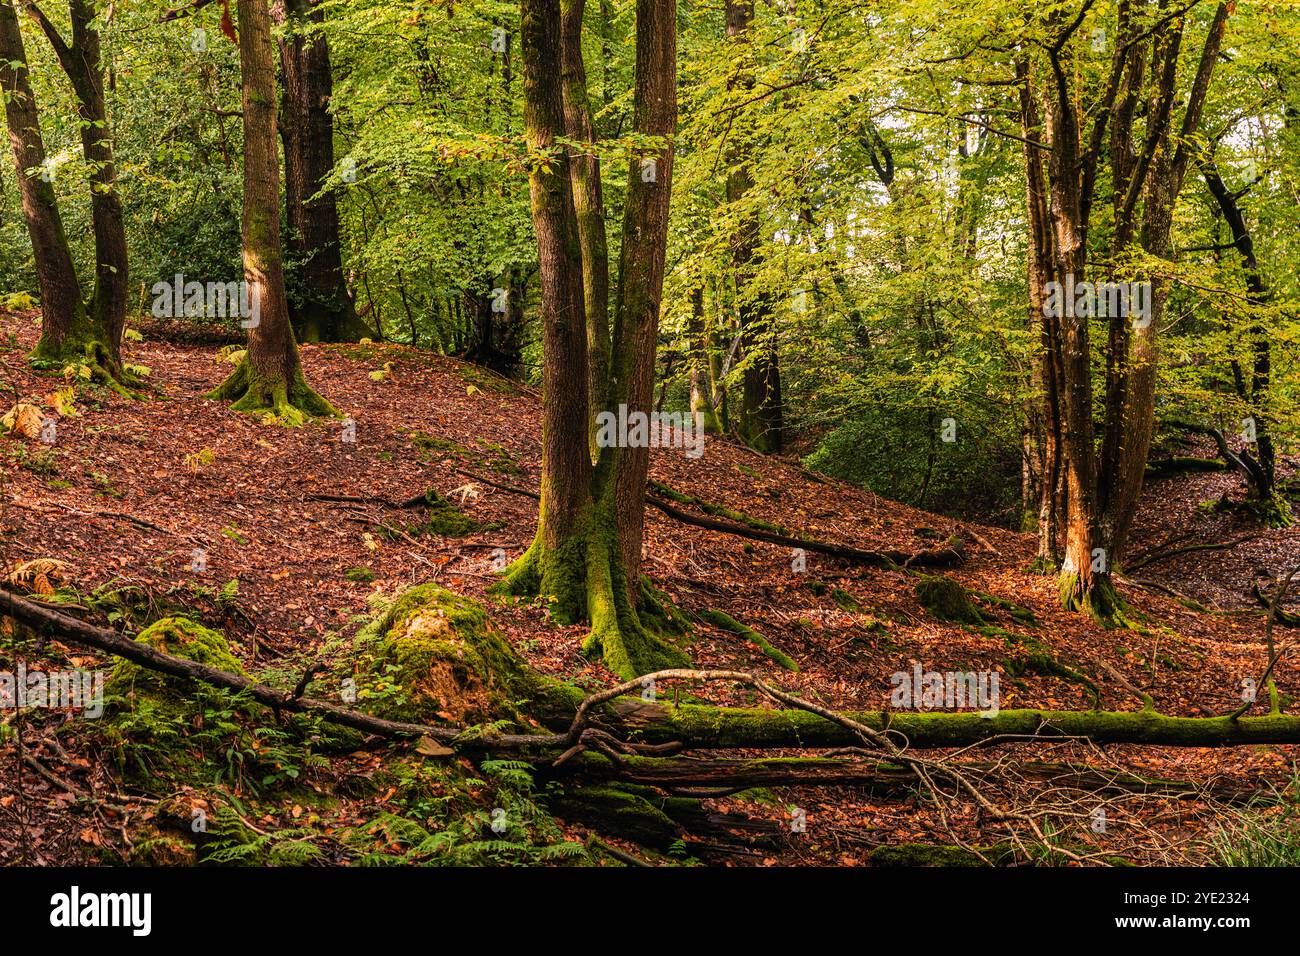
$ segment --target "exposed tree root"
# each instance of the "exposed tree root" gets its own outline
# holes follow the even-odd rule
[[[743,624],[724,612],[717,610],[705,610],[700,612],[700,617],[707,622],[752,642],[771,660],[788,670],[797,672],[799,667],[789,656],[771,644],[763,634]]]
[[[232,402],[232,410],[264,416],[286,426],[297,426],[303,424],[307,417],[339,418],[339,412],[326,400],[308,386],[300,368],[295,371],[289,381],[257,375],[246,357],[222,384],[205,396],[211,400]]]

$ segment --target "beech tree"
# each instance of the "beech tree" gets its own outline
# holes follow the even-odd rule
[[[742,350],[742,389],[739,422],[740,435],[751,447],[764,452],[781,452],[784,441],[784,413],[774,317],[768,292],[756,283],[753,276],[760,238],[760,213],[752,207],[753,177],[749,167],[750,145],[740,135],[730,154],[726,185],[727,202],[742,208],[731,251]],[[742,47],[740,73],[731,81],[734,87],[743,91],[753,90],[754,79],[751,69],[746,63],[754,14],[754,0],[726,0],[726,34],[729,41]]]
[[[47,161],[37,104],[29,81],[26,53],[13,2],[7,0],[0,4],[0,76],[25,221],[32,244],[42,304],[42,334],[32,358],[38,365],[59,368],[71,363],[86,364],[98,378],[115,385],[129,379],[122,367],[120,348],[127,306],[128,258],[121,203],[116,188],[116,167],[105,102],[99,34],[95,26],[96,12],[90,0],[69,0],[71,38],[66,40],[44,12],[29,0],[18,0],[47,38],[74,91],[78,105],[83,152],[88,166],[95,258],[94,282],[88,298],[77,276],[54,191],[53,172]]]
[[[243,201],[242,230],[244,273],[253,314],[249,323],[247,354],[231,375],[208,396],[213,399],[233,401],[235,410],[268,413],[288,424],[301,423],[304,415],[337,416],[335,409],[306,384],[289,315],[280,237],[279,155],[276,143],[275,77],[269,12],[265,0],[240,0],[237,4],[244,134]]]
[[[298,264],[300,293],[290,300],[290,318],[300,340],[311,342],[355,341],[372,333],[358,317],[343,271],[338,208],[335,193],[325,186],[335,165],[333,120],[330,110],[334,82],[328,40],[322,28],[324,17],[318,0],[276,0],[271,10],[277,24],[286,30],[277,40],[282,87],[279,125],[285,160],[285,190],[288,226],[287,245]]]
[[[598,243],[582,240],[572,178],[572,157],[556,143],[569,129],[565,119],[581,113],[582,89],[574,68],[565,72],[561,19],[574,26],[575,7],[562,18],[560,0],[523,0],[521,14],[526,133],[533,163],[529,187],[540,262],[542,335],[544,349],[541,501],[537,532],[531,546],[507,571],[497,589],[516,595],[547,595],[557,620],[589,621],[592,629],[583,650],[601,654],[609,669],[627,677],[686,662],[686,655],[668,640],[670,620],[640,571],[649,447],[601,447],[594,465],[589,444],[592,408],[626,407],[629,414],[651,412],[660,300],[663,282],[676,120],[676,12],[673,0],[638,0],[636,7],[636,62],[633,129],[637,135],[658,138],[662,145],[651,155],[633,158],[629,170],[608,373],[605,381],[590,381],[592,346],[583,284],[602,267]],[[603,230],[599,211],[588,204],[582,213]],[[565,84],[573,88],[566,104]]]
[[[1042,49],[1042,58],[1025,54],[1018,61],[1030,236],[1028,276],[1031,321],[1039,328],[1041,349],[1036,380],[1043,390],[1040,446],[1040,558],[1059,562],[1062,605],[1106,619],[1122,618],[1124,610],[1111,578],[1122,557],[1141,488],[1154,425],[1159,334],[1169,282],[1146,263],[1168,258],[1175,205],[1194,151],[1204,105],[1231,7],[1219,4],[1206,29],[1190,86],[1179,96],[1179,64],[1190,20],[1136,0],[1119,3],[1110,63],[1096,89],[1083,90],[1075,68],[1089,4],[1070,17],[1058,11],[1046,17],[1044,38],[1025,45]],[[1060,293],[1086,282],[1090,261],[1089,233],[1100,170],[1108,159],[1112,206],[1107,260],[1097,272],[1125,271],[1151,285],[1150,310],[1139,323],[1124,309],[1105,315],[1104,420],[1094,423],[1090,309],[1079,309],[1069,292],[1058,310],[1049,309],[1050,284]],[[1135,136],[1134,118],[1140,106],[1147,110],[1145,136]],[[1090,107],[1085,114],[1079,103],[1089,93]]]

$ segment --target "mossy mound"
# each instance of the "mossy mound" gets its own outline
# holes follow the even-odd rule
[[[646,798],[641,788],[613,785],[592,785],[573,789],[550,800],[550,809],[558,816],[631,841],[640,845],[665,850],[682,837],[682,827],[659,807]]]
[[[404,528],[406,533],[416,536],[424,534],[431,534],[444,537],[459,537],[480,530],[480,523],[463,513],[454,503],[438,494],[436,490],[431,489],[423,495],[427,511],[421,520]]]
[[[1014,851],[1008,844],[981,848],[979,852],[959,846],[912,843],[880,846],[870,853],[869,860],[873,867],[983,867],[991,864],[995,866],[1006,865],[1014,860]]]
[[[233,673],[246,676],[244,668],[232,653],[228,642],[222,634],[185,617],[175,616],[162,619],[149,626],[136,637],[137,642],[146,644],[162,652]],[[164,700],[175,702],[187,699],[192,681],[161,673],[119,658],[105,684],[106,695],[110,698],[131,698],[141,693]]]
[[[427,521],[423,526],[423,530],[446,537],[456,537],[471,533],[479,529],[479,523],[462,512],[451,502],[431,490],[425,496],[428,503],[428,514]]]
[[[966,624],[978,625],[984,623],[983,617],[971,599],[970,593],[958,582],[945,576],[937,575],[928,575],[921,578],[915,586],[915,593],[920,604],[933,615],[942,620]]]
[[[478,603],[432,584],[423,584],[404,591],[356,635],[365,655],[359,680],[361,701],[373,712],[388,719],[422,723],[449,722],[460,726],[518,717],[521,702],[554,695],[573,697],[557,682],[545,679],[530,669]]]

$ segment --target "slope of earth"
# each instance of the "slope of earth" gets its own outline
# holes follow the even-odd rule
[[[451,359],[389,344],[302,347],[306,377],[351,420],[288,429],[237,414],[201,397],[229,372],[214,346],[156,340],[128,343],[129,361],[152,369],[146,400],[131,401],[89,386],[78,386],[73,414],[56,415],[51,395],[64,381],[31,373],[23,358],[39,330],[33,313],[0,315],[0,373],[8,407],[20,400],[38,403],[58,426],[55,442],[0,438],[3,475],[0,558],[6,571],[39,557],[66,561],[65,582],[86,594],[105,586],[135,588],[155,613],[182,608],[224,631],[247,670],[303,670],[352,633],[371,596],[430,581],[483,600],[515,645],[537,669],[594,688],[617,683],[612,674],[579,654],[583,628],[556,626],[539,603],[499,602],[484,595],[501,563],[526,549],[535,527],[539,471],[539,395]],[[1166,588],[1198,590],[1198,575],[1237,595],[1219,614],[1194,609],[1172,595],[1124,584],[1122,591],[1146,615],[1141,630],[1108,630],[1057,608],[1055,579],[1031,572],[1032,538],[921,512],[721,440],[709,440],[701,457],[661,448],[652,455],[652,478],[680,493],[803,536],[865,548],[919,552],[961,539],[968,560],[948,573],[980,597],[985,628],[939,620],[918,602],[916,570],[869,568],[687,525],[649,508],[643,569],[696,623],[690,654],[697,667],[748,670],[815,704],[840,710],[888,707],[895,673],[996,671],[1001,677],[1001,708],[1138,709],[1138,690],[1167,715],[1205,716],[1229,713],[1241,706],[1243,680],[1260,676],[1266,662],[1264,618],[1241,591],[1250,578],[1233,550],[1200,552],[1186,581],[1173,561],[1160,567]],[[701,853],[714,863],[862,863],[877,845],[896,843],[990,843],[1000,836],[973,807],[946,813],[925,798],[897,799],[849,787],[719,796],[709,802],[723,822],[742,821],[738,846]],[[1210,789],[1286,786],[1298,748],[1164,749],[1060,743],[990,748],[991,792],[1017,807],[1033,807],[1053,788],[1008,763],[1010,755],[1191,781]],[[74,861],[130,840],[120,809],[84,811],[49,777],[0,776],[0,861]],[[1215,816],[1202,797],[1176,802],[1146,798],[1108,802],[1109,826],[1096,827],[1097,804],[1080,798],[1069,838],[1103,852],[1146,862],[1202,859]],[[115,786],[111,771],[91,756],[63,751],[28,741],[49,770],[93,794]],[[718,609],[761,632],[800,669],[787,671],[751,642],[697,618]],[[457,530],[430,523],[427,509],[388,507],[433,489],[471,521]],[[1164,541],[1165,482],[1149,491],[1138,533],[1139,551]],[[1270,531],[1268,548],[1251,559],[1277,574],[1297,558],[1299,534]],[[753,691],[712,683],[689,692],[715,703],[755,703]],[[359,818],[385,810],[383,794],[344,799],[337,814]],[[1283,695],[1300,698],[1300,674],[1285,656],[1272,673]],[[270,830],[298,819],[288,806],[264,809],[259,827]],[[359,753],[338,775],[370,773],[375,756]],[[0,762],[20,768],[10,734]]]

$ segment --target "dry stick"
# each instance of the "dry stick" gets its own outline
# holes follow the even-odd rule
[[[105,510],[83,511],[58,502],[52,502],[53,506],[80,517],[101,517],[130,522],[144,528],[168,535],[180,537],[193,543],[198,543],[197,539],[183,533],[166,528],[139,517],[123,512]],[[27,503],[14,500],[9,503],[15,506],[40,513],[50,513],[49,509],[38,507]]]
[[[1163,552],[1153,553],[1138,560],[1127,566],[1124,570],[1130,573],[1158,560],[1163,560],[1187,553],[1199,551],[1219,550],[1230,549],[1245,542],[1259,538],[1260,534],[1248,534],[1229,541],[1190,545]]]
[[[1285,644],[1280,648],[1275,648],[1273,636],[1274,624],[1280,604],[1289,590],[1292,580],[1300,571],[1300,565],[1296,565],[1279,584],[1274,596],[1269,603],[1266,627],[1266,644],[1269,655],[1267,666],[1255,686],[1258,687],[1269,681],[1274,668],[1287,648]],[[1237,717],[1249,710],[1255,701],[1248,701],[1232,715]],[[1276,704],[1276,695],[1270,691],[1270,711]],[[1258,595],[1258,584],[1255,591]]]

